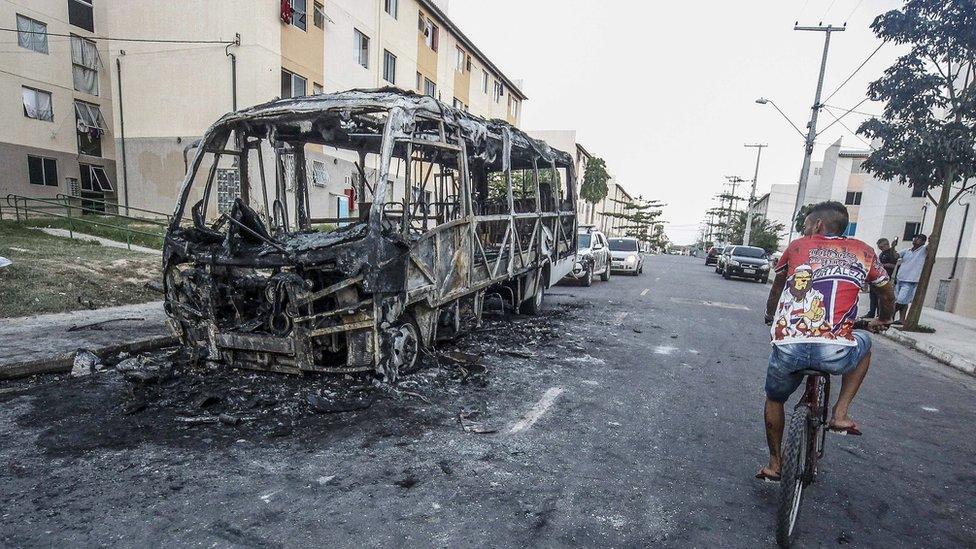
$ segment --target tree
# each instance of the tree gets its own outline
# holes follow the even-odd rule
[[[783,224],[773,222],[760,215],[754,215],[750,233],[750,245],[753,246],[763,248],[768,254],[778,249],[781,234],[785,228]],[[737,216],[733,219],[731,227],[731,234],[735,235],[732,244],[742,244],[744,240],[745,227],[746,223],[746,212],[737,212]]]
[[[597,157],[591,157],[587,162],[580,190],[580,197],[591,204],[589,223],[593,222],[593,206],[605,198],[609,191],[608,183],[610,176],[606,169],[605,161],[601,158]]]
[[[794,229],[797,234],[802,236],[804,227],[805,219],[809,212],[811,205],[802,205],[797,212],[797,214],[794,220]]]
[[[886,102],[882,116],[865,121],[857,131],[881,144],[862,164],[866,170],[882,180],[894,180],[925,192],[936,208],[925,260],[914,300],[905,324],[907,330],[917,327],[939,245],[948,208],[963,193],[975,187],[969,180],[976,172],[976,68],[976,4],[970,0],[908,0],[903,7],[878,16],[870,27],[881,40],[910,48],[880,78],[869,85],[870,99]]]
[[[617,227],[622,230],[626,236],[635,238],[640,241],[655,245],[660,241],[656,227],[660,226],[663,232],[663,227],[658,218],[661,214],[664,204],[658,201],[644,199],[639,195],[634,201],[630,202],[615,201],[624,205],[621,213],[611,212],[604,212],[606,216],[613,217],[625,221]]]

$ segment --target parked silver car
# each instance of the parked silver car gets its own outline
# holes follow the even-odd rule
[[[643,272],[643,255],[640,250],[640,246],[639,241],[635,238],[629,237],[609,238],[609,247],[611,259],[611,270],[615,272],[622,272],[631,274],[637,276]]]
[[[602,281],[609,281],[611,276],[610,253],[606,237],[598,230],[591,227],[583,226],[579,228],[578,238],[578,248],[576,261],[571,272],[566,275],[563,279],[576,281],[587,287],[591,286],[594,276],[599,275]]]

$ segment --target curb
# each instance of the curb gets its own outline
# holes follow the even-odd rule
[[[976,377],[976,363],[957,355],[939,348],[929,343],[921,342],[914,338],[896,329],[885,331],[882,335],[905,346],[918,351],[927,356],[941,363],[949,366],[966,374]]]
[[[70,372],[73,365],[75,352],[74,351],[35,360],[4,364],[0,364],[0,380],[7,380],[39,374]],[[166,335],[140,339],[121,344],[112,345],[89,349],[97,355],[106,356],[123,352],[138,353],[178,344],[178,337],[171,335]]]

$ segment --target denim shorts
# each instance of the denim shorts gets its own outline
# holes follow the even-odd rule
[[[765,384],[765,391],[769,399],[778,402],[785,402],[803,381],[804,375],[795,373],[807,369],[817,370],[834,375],[841,375],[851,372],[871,350],[872,342],[868,332],[858,330],[853,333],[856,343],[855,347],[828,343],[803,343],[774,345],[769,361]]]
[[[917,286],[917,282],[898,281],[895,288],[896,300],[896,304],[906,305],[911,304],[915,295]]]

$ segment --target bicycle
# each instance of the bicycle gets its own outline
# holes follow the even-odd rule
[[[777,515],[777,543],[782,547],[790,547],[797,534],[796,526],[805,489],[816,479],[818,461],[824,456],[824,446],[829,425],[830,373],[808,369],[797,372],[806,376],[804,395],[795,406],[786,428],[786,434],[783,441],[780,481],[781,490]],[[853,326],[857,329],[867,329],[870,325],[868,320],[857,320]]]

